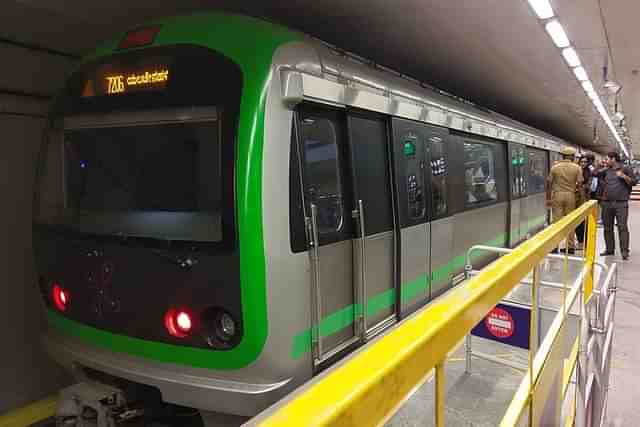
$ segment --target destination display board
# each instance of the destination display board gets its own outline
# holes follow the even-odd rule
[[[151,91],[161,91],[166,90],[171,77],[170,62],[165,59],[156,59],[152,60],[146,60],[138,64],[130,64],[126,65],[118,64],[105,64],[101,65],[93,72],[87,73],[81,94],[81,98],[88,98],[100,96],[115,96],[138,92]]]

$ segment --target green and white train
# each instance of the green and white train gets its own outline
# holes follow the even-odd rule
[[[544,205],[544,180],[551,163],[565,143],[539,131],[338,50],[302,34],[257,19],[215,12],[156,21],[112,39],[82,61],[56,100],[40,158],[34,218],[34,244],[41,292],[47,307],[48,327],[44,339],[48,352],[78,378],[153,390],[166,402],[207,411],[252,416],[334,362],[449,289],[463,270],[466,250],[476,243],[511,247],[546,224],[547,214]]]

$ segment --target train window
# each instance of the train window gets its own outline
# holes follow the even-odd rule
[[[448,171],[445,153],[444,143],[440,141],[431,141],[431,163],[432,185],[432,195],[433,217],[438,218],[447,215],[447,175]]]
[[[512,198],[517,198],[526,196],[527,192],[527,174],[526,170],[527,166],[526,155],[524,147],[518,146],[511,147],[511,186]]]
[[[498,200],[498,192],[496,180],[496,175],[495,154],[494,149],[491,145],[464,141],[465,161],[465,182],[466,196],[465,205],[468,207]]]
[[[309,114],[301,117],[300,125],[301,148],[303,152],[303,157],[305,181],[305,186],[304,190],[307,212],[311,213],[311,204],[316,205],[318,210],[317,221],[319,234],[328,234],[340,231],[343,227],[344,215],[344,202],[338,155],[338,125],[332,118]]]
[[[548,161],[546,152],[540,151],[542,150],[528,149],[529,171],[529,193],[532,194],[540,193],[544,192],[545,177],[546,177],[548,169]]]

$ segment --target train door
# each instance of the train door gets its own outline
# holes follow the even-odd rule
[[[394,270],[395,240],[390,171],[387,141],[387,125],[385,120],[374,115],[366,114],[350,113],[348,117],[348,128],[353,188],[353,197],[352,204],[356,227],[354,245],[354,280],[356,284],[356,292],[360,293],[358,309],[356,314],[361,314],[358,331],[365,340],[396,321],[396,284]]]
[[[427,152],[426,141],[422,131],[424,125],[406,120],[393,118],[392,122],[393,134],[393,149],[396,192],[396,207],[399,232],[398,236],[400,261],[399,266],[400,291],[398,300],[400,314],[405,315],[425,304],[430,298],[431,270],[430,225],[427,220],[428,205],[427,172],[426,168]]]
[[[424,175],[431,178],[428,186],[430,195],[430,268],[431,272],[430,279],[431,298],[438,296],[448,289],[452,280],[452,270],[450,265],[453,255],[453,218],[450,214],[448,186],[448,176],[449,168],[447,151],[448,145],[448,134],[446,130],[433,127],[423,127],[426,144],[425,143],[426,154],[425,158],[428,163],[428,173]]]
[[[527,229],[523,226],[526,221],[526,209],[524,197],[526,194],[526,182],[524,150],[523,146],[516,144],[509,144],[509,162],[510,190],[511,190],[509,242],[510,247],[513,247],[525,239]]]
[[[343,112],[313,106],[303,105],[298,111],[298,147],[300,160],[305,219],[307,225],[312,285],[312,334],[314,367],[319,365],[356,343],[359,339],[356,328],[357,305],[354,275],[354,239],[358,237],[351,217],[355,207],[352,202],[350,176],[346,173],[348,160],[347,155],[344,116]]]

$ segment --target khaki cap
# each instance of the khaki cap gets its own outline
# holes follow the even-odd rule
[[[576,152],[576,150],[572,147],[565,147],[561,150],[561,154],[565,156],[575,156]]]

